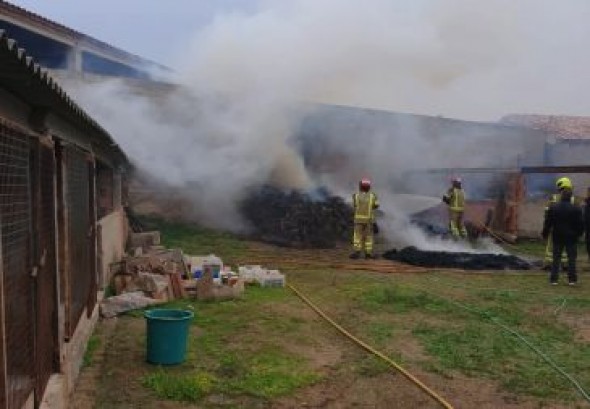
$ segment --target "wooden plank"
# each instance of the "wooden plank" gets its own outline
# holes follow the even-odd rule
[[[182,298],[187,298],[187,292],[183,284],[183,282],[181,276],[177,274],[176,277],[177,282],[180,292],[181,299]]]
[[[174,300],[175,298],[174,290],[173,289],[172,280],[170,275],[167,275],[168,285],[167,290],[168,296],[168,300]]]
[[[176,298],[186,298],[186,293],[182,284],[181,279],[179,274],[170,274],[169,277],[170,277],[173,288],[174,294]]]

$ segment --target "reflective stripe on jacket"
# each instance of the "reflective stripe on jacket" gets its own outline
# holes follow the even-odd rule
[[[374,221],[374,211],[379,205],[377,197],[375,193],[371,192],[361,192],[353,194],[354,216],[354,221],[358,223],[366,223]]]
[[[463,190],[458,188],[450,188],[447,195],[449,199],[449,209],[453,211],[462,212],[464,211],[465,203],[465,199]]]
[[[546,213],[551,205],[560,202],[561,198],[561,193],[555,193],[557,194],[552,194],[551,198],[549,200],[546,204],[545,209],[544,207],[545,213]],[[577,204],[577,199],[572,194],[571,200],[571,204]]]

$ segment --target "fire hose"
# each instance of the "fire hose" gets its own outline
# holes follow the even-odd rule
[[[447,409],[454,409],[452,405],[409,372],[384,354],[375,349],[363,341],[353,335],[337,323],[326,314],[302,293],[291,285],[287,285],[296,295],[313,309],[319,315],[345,336],[361,347],[387,363],[426,393],[443,407]]]
[[[456,301],[449,298],[429,291],[419,286],[414,286],[425,293],[442,300],[466,311],[470,312],[488,320],[493,324],[499,327],[510,334],[515,337],[545,361],[552,369],[558,373],[574,386],[586,401],[590,402],[590,396],[588,393],[576,379],[559,367],[555,361],[525,338],[522,334],[504,324],[498,318],[493,316],[489,312],[480,310],[462,303]]]
[[[462,303],[450,299],[450,298],[435,294],[416,285],[416,288],[435,297],[443,300],[457,307],[477,315],[488,320],[493,324],[499,327],[513,336],[525,345],[541,358],[554,370],[570,382],[586,401],[590,402],[590,396],[578,381],[572,376],[559,367],[555,361],[525,338],[522,334],[504,324],[496,317],[492,316],[489,312],[480,310]],[[333,320],[303,294],[291,285],[287,285],[291,290],[317,313],[339,331],[348,338],[364,349],[383,360],[402,374],[445,408],[450,409],[454,409],[451,404],[394,361],[353,335]]]

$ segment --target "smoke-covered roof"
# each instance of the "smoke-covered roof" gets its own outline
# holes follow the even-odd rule
[[[533,114],[525,115],[514,114],[503,117],[500,122],[504,124],[522,126],[534,129],[545,131],[556,136],[561,139],[567,140],[590,139],[590,117],[576,116],[540,115]]]
[[[91,130],[96,142],[108,148],[108,150],[126,159],[124,154],[107,131],[105,130],[81,108],[41,66],[35,62],[33,58],[27,54],[23,48],[19,48],[16,41],[7,37],[4,31],[0,29],[0,86],[32,106],[48,109],[60,116],[73,122],[84,129]]]

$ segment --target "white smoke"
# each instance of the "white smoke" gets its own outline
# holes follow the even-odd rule
[[[588,89],[590,82],[582,72],[590,58],[585,42],[590,36],[590,26],[586,24],[590,9],[590,3],[580,0],[557,3],[549,0],[491,0],[484,3],[467,0],[437,0],[407,1],[373,0],[370,5],[354,0],[299,0],[287,2],[276,0],[260,2],[259,12],[253,15],[231,14],[221,15],[198,35],[190,51],[188,63],[194,63],[185,76],[202,88],[249,94],[267,93],[270,88],[275,95],[322,102],[479,120],[494,120],[508,112],[565,112],[588,115],[588,103],[581,100],[579,89]],[[186,53],[181,62],[186,66]]]
[[[410,224],[406,213],[401,212],[393,206],[386,204],[383,209],[387,216],[378,221],[380,227],[380,231],[389,244],[398,248],[402,248],[408,246],[414,246],[420,249],[434,251],[477,253],[483,253],[506,254],[505,250],[490,239],[486,238],[479,239],[475,246],[464,240],[454,241],[441,237],[443,236],[430,235],[421,229],[415,226]]]
[[[76,83],[65,83],[69,90],[116,138],[125,152],[140,169],[171,186],[183,191],[185,196],[194,203],[193,214],[187,217],[197,217],[206,225],[236,231],[246,228],[237,210],[237,204],[249,188],[266,182],[274,183],[287,188],[306,189],[313,187],[301,159],[285,142],[291,131],[292,123],[301,113],[292,103],[276,100],[262,100],[262,96],[246,100],[248,96],[230,97],[224,94],[196,97],[193,89],[176,89],[156,95],[142,96],[131,86],[119,80],[91,85]]]
[[[509,112],[535,112],[589,114],[588,103],[578,90],[590,88],[590,77],[582,75],[590,58],[584,41],[589,37],[590,2],[580,0],[557,3],[547,0],[498,0],[482,2],[467,0],[432,0],[408,1],[373,0],[369,3],[351,0],[259,1],[258,12],[247,14],[233,13],[218,15],[211,24],[197,32],[176,65],[181,89],[141,96],[120,82],[68,87],[85,108],[108,129],[134,161],[174,186],[186,186],[205,224],[232,229],[243,227],[234,206],[248,187],[272,180],[288,187],[308,188],[314,184],[288,142],[310,107],[300,102],[317,102],[474,119],[495,119]],[[429,149],[431,143],[410,124],[403,139],[395,142],[397,164],[392,168],[425,167],[447,153]],[[358,145],[375,160],[375,168],[367,169],[350,162],[345,185],[331,183],[336,192],[355,187],[358,177],[377,173],[375,187],[387,182],[384,166],[391,154],[378,133],[364,143],[366,135],[358,135]],[[410,243],[433,247],[416,232],[403,230]],[[484,151],[464,156],[476,163],[486,155]],[[403,220],[404,215],[391,208],[396,220]],[[395,226],[390,234],[400,237]]]

